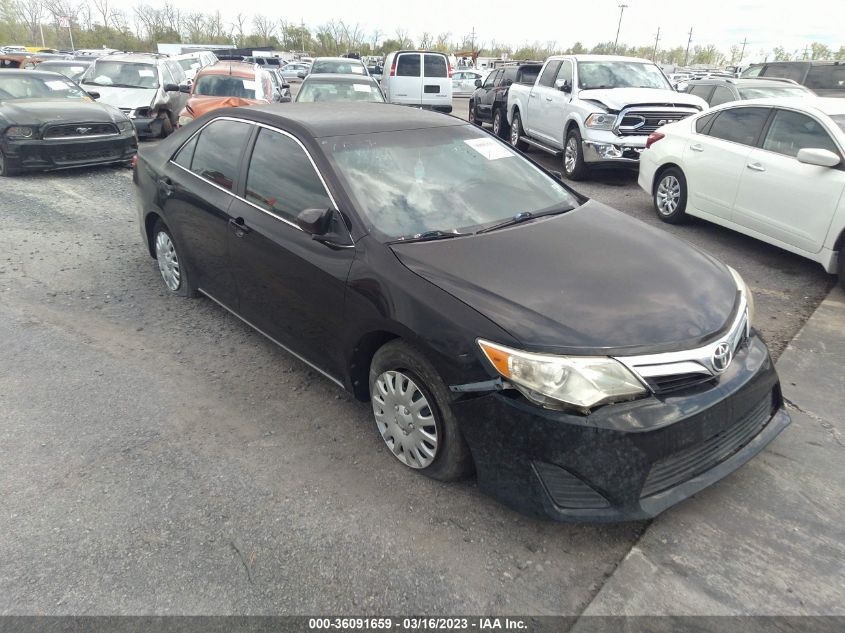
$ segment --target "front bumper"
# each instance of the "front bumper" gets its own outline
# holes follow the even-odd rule
[[[138,144],[136,135],[132,132],[123,134],[86,138],[82,137],[42,140],[38,139],[16,140],[4,140],[3,149],[8,167],[22,171],[43,171],[87,166],[129,162],[137,152]]]
[[[731,366],[716,381],[670,394],[601,407],[588,416],[542,409],[507,391],[457,401],[452,406],[474,458],[480,488],[516,510],[562,521],[616,521],[649,519],[732,472],[753,457],[790,423],[779,388],[779,381],[765,344],[753,333],[746,347],[739,350]]]
[[[627,139],[623,142],[619,141],[610,142],[587,140],[582,141],[583,156],[586,163],[594,165],[609,166],[617,165],[625,167],[637,167],[641,154],[645,146],[644,142],[633,142]]]
[[[156,138],[160,136],[162,132],[163,122],[159,117],[138,117],[130,115],[130,119],[135,127],[135,129],[139,138]]]

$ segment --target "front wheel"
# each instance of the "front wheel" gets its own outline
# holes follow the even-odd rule
[[[168,112],[164,111],[159,113],[159,117],[161,120],[161,138],[165,138],[174,132],[174,128],[173,121],[172,121]]]
[[[470,100],[469,105],[468,121],[472,124],[480,126],[482,125],[477,116],[476,108],[473,102]]]
[[[685,208],[687,201],[687,184],[683,173],[678,168],[672,167],[661,172],[654,187],[653,198],[654,207],[659,219],[670,224],[679,224],[686,220]]]
[[[464,477],[472,471],[472,462],[468,448],[459,431],[456,419],[450,408],[450,393],[436,370],[417,349],[401,340],[393,340],[377,351],[371,363],[369,380],[372,406],[378,432],[395,458],[406,466],[434,479],[448,481]]]
[[[582,139],[579,130],[573,127],[567,135],[564,149],[563,160],[564,173],[567,178],[574,181],[579,181],[585,179],[587,172],[587,167],[584,159]]]
[[[515,110],[513,114],[512,123],[511,125],[509,139],[511,146],[520,151],[527,151],[528,145],[525,141],[520,139],[524,133],[521,123],[520,115],[518,110]]]
[[[502,108],[496,108],[493,115],[492,127],[494,135],[502,139],[508,138],[508,126],[505,114]]]
[[[8,177],[18,175],[19,171],[16,169],[9,166],[6,158],[1,149],[0,152],[0,177]]]
[[[839,249],[838,260],[838,278],[840,286],[845,290],[845,244]]]

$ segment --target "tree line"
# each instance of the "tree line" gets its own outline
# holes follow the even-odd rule
[[[253,16],[239,11],[233,18],[225,18],[219,10],[214,12],[184,11],[168,0],[157,6],[141,3],[127,9],[116,8],[110,0],[0,0],[0,44],[21,44],[60,49],[71,49],[71,35],[76,48],[111,48],[136,51],[155,51],[157,43],[231,44],[241,48],[269,47],[278,50],[307,52],[312,55],[336,55],[352,51],[365,55],[380,55],[393,50],[416,47],[447,52],[478,50],[484,56],[542,60],[553,54],[617,54],[648,58],[660,63],[718,66],[739,63],[753,56],[734,45],[725,53],[712,44],[659,48],[652,45],[634,46],[604,42],[589,46],[577,42],[565,49],[556,41],[537,41],[516,46],[495,41],[477,41],[469,36],[455,37],[450,33],[420,33],[414,40],[407,30],[400,28],[389,34],[378,30],[366,31],[359,25],[340,20],[331,20],[315,27],[258,14]],[[775,61],[810,59],[845,59],[845,45],[835,51],[823,44],[815,42],[793,52],[777,46],[773,51],[756,51],[753,57]]]

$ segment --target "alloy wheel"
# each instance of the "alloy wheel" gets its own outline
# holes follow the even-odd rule
[[[567,173],[571,173],[575,170],[577,161],[577,142],[574,137],[570,137],[567,141],[564,153],[564,167]]]
[[[407,466],[416,469],[425,468],[431,464],[437,455],[439,436],[438,429],[433,410],[427,398],[412,378],[400,371],[389,370],[384,372],[376,378],[372,402],[373,409],[378,429],[386,444],[396,458]]]
[[[512,146],[516,147],[519,142],[521,122],[517,114],[514,118],[510,133],[510,141]]]
[[[677,178],[670,174],[663,177],[660,182],[656,191],[655,200],[658,212],[664,216],[670,216],[675,213],[680,201],[681,195],[681,185]]]
[[[501,114],[497,111],[494,116],[492,125],[493,129],[493,133],[497,136],[501,135],[500,134],[501,128]]]
[[[160,231],[157,235],[155,240],[156,256],[162,277],[166,285],[171,291],[175,291],[179,289],[181,282],[181,270],[179,261],[175,247],[169,235],[165,231]]]

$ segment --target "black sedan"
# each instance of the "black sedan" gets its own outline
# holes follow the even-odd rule
[[[201,292],[373,408],[376,429],[393,455],[406,466],[443,481],[476,471],[481,488],[516,508],[562,520],[616,520],[648,518],[728,474],[754,456],[789,423],[768,349],[753,328],[753,298],[739,275],[720,262],[663,232],[577,194],[517,152],[476,127],[449,116],[383,104],[348,104],[341,116],[334,104],[298,104],[218,110],[200,118],[140,157],[135,172],[143,240],[170,291],[187,297]]]
[[[88,94],[60,73],[17,70],[0,70],[0,176],[12,176],[24,171],[46,170],[114,163],[129,163],[137,152],[137,138],[132,123],[120,110],[95,101],[96,94]]]

